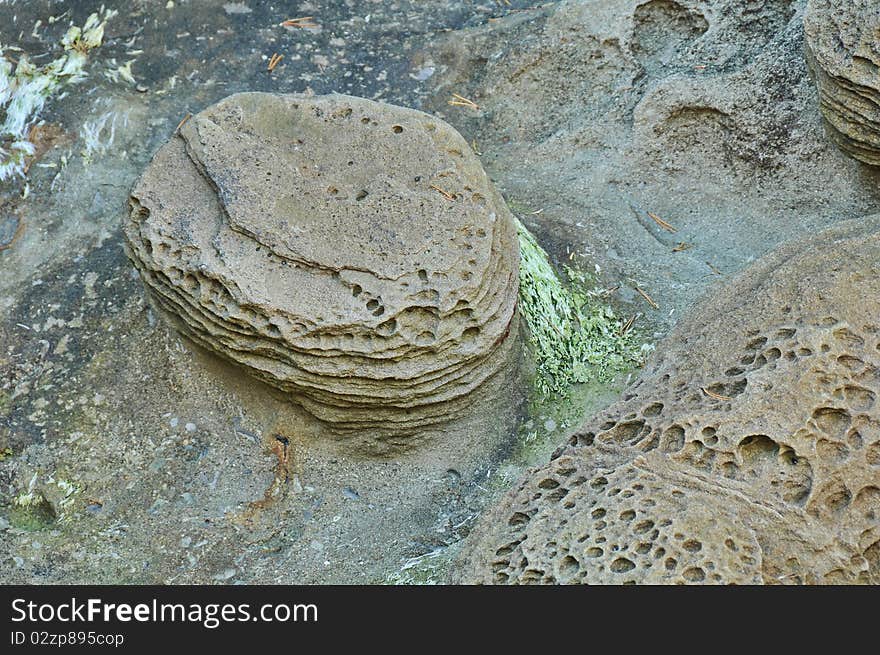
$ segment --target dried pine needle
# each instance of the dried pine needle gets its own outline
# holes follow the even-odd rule
[[[701,387],[701,391],[707,396],[714,399],[722,401],[729,401],[733,399],[728,396],[722,395],[711,391],[706,388]]]
[[[449,192],[437,186],[432,184],[430,188],[437,191],[439,193],[445,198],[450,201],[454,201],[456,199],[456,195]]]
[[[622,337],[624,335],[631,329],[635,322],[637,315],[632,315],[621,327],[620,333]]]
[[[178,124],[174,131],[175,134],[179,132],[186,122],[192,118],[192,114],[188,112],[184,117]]]
[[[313,16],[304,16],[306,17],[301,17],[284,20],[281,24],[281,26],[303,29],[314,29],[319,27],[319,25],[313,21]]]
[[[278,53],[274,53],[270,59],[267,68],[268,72],[272,72],[275,68],[283,59],[285,55],[279,55]]]
[[[655,214],[651,212],[646,212],[649,217],[660,227],[665,230],[671,233],[677,232],[676,228]]]
[[[640,287],[636,286],[636,291],[648,302],[651,307],[655,309],[659,309],[659,305],[643,290]]]
[[[467,107],[475,110],[479,110],[479,106],[473,101],[465,97],[455,93],[452,94],[452,99],[448,101],[448,105]]]

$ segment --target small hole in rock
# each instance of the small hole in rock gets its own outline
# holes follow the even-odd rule
[[[628,559],[623,557],[619,557],[612,562],[610,566],[610,570],[615,573],[622,573],[630,571],[634,569],[635,565],[632,561]]]
[[[659,415],[662,411],[664,406],[663,403],[656,402],[649,405],[642,410],[642,415],[646,417],[654,417]]]

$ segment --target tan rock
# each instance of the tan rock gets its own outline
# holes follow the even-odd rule
[[[455,582],[502,583],[873,583],[880,582],[880,312],[880,214],[843,223],[809,239],[781,246],[726,286],[710,294],[657,348],[642,374],[617,403],[585,424],[546,466],[534,470],[485,515],[468,538],[453,574]]]
[[[251,374],[284,391],[318,417],[340,429],[390,428],[402,433],[450,418],[468,405],[467,396],[508,363],[517,332],[518,246],[512,217],[464,139],[446,123],[421,112],[346,96],[316,97],[246,93],[231,96],[191,118],[157,154],[131,193],[131,213],[125,225],[128,251],[156,303],[176,328],[198,343],[245,367]]]
[[[806,57],[819,89],[821,108],[833,138],[842,149],[856,159],[874,166],[880,165],[880,38],[880,5],[873,0],[809,0],[804,18]]]

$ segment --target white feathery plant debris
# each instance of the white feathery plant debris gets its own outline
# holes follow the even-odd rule
[[[81,28],[72,24],[60,42],[64,49],[64,54],[43,66],[34,65],[23,52],[13,70],[13,63],[4,56],[4,48],[0,43],[0,183],[15,176],[25,176],[26,158],[34,154],[36,148],[29,138],[30,131],[36,122],[47,100],[63,86],[81,81],[86,75],[84,69],[90,51],[102,43],[106,22],[119,12],[102,8],[100,12],[91,14]]]
[[[103,154],[112,146],[116,133],[118,112],[109,111],[102,114],[92,121],[87,121],[83,123],[80,133],[83,144],[81,153],[84,164],[88,165],[95,155]],[[123,127],[127,126],[128,117],[126,113],[122,119]],[[101,135],[106,136],[103,140]]]
[[[629,369],[642,361],[650,346],[639,346],[631,332],[623,330],[610,307],[601,302],[598,291],[591,288],[588,279],[583,273],[566,266],[565,271],[570,283],[566,286],[560,279],[544,251],[529,231],[516,219],[521,255],[520,272],[520,309],[529,330],[529,338],[535,353],[537,369],[536,386],[540,392],[564,394],[571,384],[608,380],[616,373]]]

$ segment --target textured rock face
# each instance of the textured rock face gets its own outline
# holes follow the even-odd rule
[[[182,333],[291,395],[316,416],[341,430],[371,428],[405,433],[450,418],[468,404],[470,394],[508,362],[516,331],[518,249],[512,217],[463,138],[452,127],[424,113],[346,96],[307,97],[250,93],[231,96],[191,118],[159,152],[133,189],[125,229],[128,252],[159,308]]]
[[[715,277],[707,263],[726,274],[739,271],[783,241],[800,234],[813,234],[837,220],[853,219],[880,211],[876,172],[845,156],[830,139],[820,112],[817,89],[807,70],[804,54],[803,0],[564,0],[538,15],[527,14],[452,37],[433,56],[441,83],[432,106],[480,144],[485,167],[504,187],[505,197],[543,212],[536,218],[525,212],[522,219],[560,261],[571,252],[584,252],[601,267],[607,288],[622,284],[615,297],[627,304],[622,313],[641,312],[671,328]],[[477,101],[481,112],[458,110],[446,104],[453,91]],[[647,211],[673,224],[675,234],[659,228]],[[635,291],[634,281],[661,307],[655,310]]]
[[[807,60],[813,72],[819,89],[821,107],[835,140],[841,148],[855,158],[871,165],[880,166],[880,36],[880,4],[872,0],[810,0],[804,18]]]
[[[806,583],[845,582],[880,583],[880,312],[880,215],[844,223],[804,241],[782,246],[702,303],[657,349],[657,354],[619,402],[587,423],[547,465],[533,471],[488,512],[468,538],[453,576],[456,582],[505,583]]]

